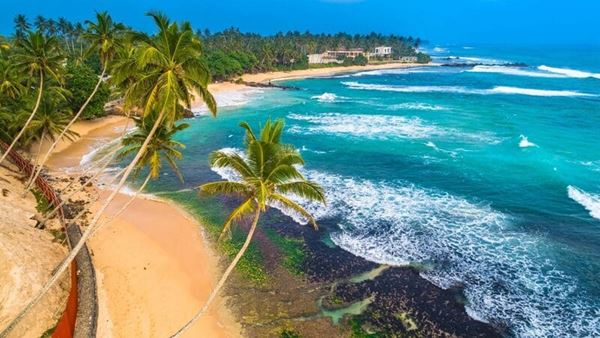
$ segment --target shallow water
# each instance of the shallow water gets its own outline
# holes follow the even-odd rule
[[[189,122],[193,125],[178,138],[188,146],[181,167],[188,187],[220,177],[208,167],[207,156],[211,150],[242,147],[243,130],[237,126],[243,119],[256,126],[267,117],[287,119],[286,141],[298,146],[306,160],[305,175],[326,187],[329,203],[327,208],[308,206],[330,230],[332,240],[346,250],[377,263],[393,265],[422,264],[431,267],[420,274],[440,287],[464,286],[469,314],[482,320],[509,326],[515,335],[527,337],[564,336],[600,336],[600,132],[600,48],[523,48],[477,47],[470,49],[452,46],[435,60],[443,64],[447,56],[464,56],[452,62],[524,62],[530,66],[524,68],[489,66],[463,68],[439,67],[364,72],[336,77],[287,81],[291,85],[302,87],[301,91],[256,90],[233,99],[235,105],[221,109],[219,118],[200,117]],[[173,174],[167,174],[151,188],[158,191],[182,189]]]

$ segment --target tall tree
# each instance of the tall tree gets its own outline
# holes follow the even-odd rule
[[[49,77],[56,80],[60,80],[62,76],[63,63],[64,59],[57,41],[55,37],[44,35],[41,31],[32,32],[30,31],[24,39],[20,39],[16,41],[17,48],[15,52],[12,56],[12,60],[15,66],[32,78],[38,78],[38,93],[35,105],[29,117],[19,132],[15,137],[7,150],[0,159],[0,165],[19,140],[26,130],[37,111],[42,98],[45,77]]]
[[[62,132],[48,149],[40,163],[32,181],[33,183],[41,171],[44,165],[54,150],[58,143],[69,130],[72,126],[79,118],[94,96],[105,79],[106,72],[110,63],[113,59],[117,50],[121,45],[125,29],[124,25],[114,22],[111,17],[107,12],[97,13],[97,22],[86,21],[89,30],[84,34],[84,38],[90,42],[90,46],[88,53],[98,53],[100,57],[100,61],[102,65],[102,71],[94,88],[86,100]]]
[[[136,168],[131,174],[135,177],[139,176],[142,169],[147,168],[152,179],[158,178],[162,168],[162,163],[166,162],[181,181],[183,182],[183,177],[176,163],[177,160],[181,160],[184,156],[181,152],[185,147],[185,145],[173,139],[175,134],[190,127],[188,123],[175,124],[171,126],[163,123],[159,125],[145,151],[140,159]],[[122,142],[123,147],[119,152],[117,158],[122,160],[139,152],[144,142],[148,137],[156,119],[159,115],[155,112],[144,117],[138,117],[134,118],[136,126],[135,132],[125,136]]]
[[[79,241],[56,269],[50,278],[10,324],[0,335],[8,333],[23,317],[50,289],[58,280],[85,244],[93,232],[97,230],[97,224],[108,206],[119,192],[146,151],[158,128],[164,123],[170,126],[181,116],[184,108],[191,108],[192,97],[199,94],[211,111],[216,115],[216,102],[208,90],[209,72],[200,60],[201,54],[200,42],[193,32],[189,23],[178,24],[170,22],[165,16],[157,13],[148,13],[158,28],[157,35],[151,36],[140,33],[133,36],[139,44],[139,54],[135,69],[129,69],[128,72],[139,72],[143,73],[125,92],[125,101],[128,106],[143,107],[143,114],[157,113],[157,117],[145,140],[128,166],[117,185],[96,213],[83,233]],[[129,78],[130,74],[112,74],[119,78]]]
[[[32,120],[27,132],[28,138],[26,143],[38,142],[38,148],[34,160],[34,168],[40,166],[40,159],[42,143],[46,140],[54,141],[59,133],[63,137],[73,140],[78,134],[70,130],[67,134],[60,133],[68,123],[72,112],[70,110],[63,99],[58,96],[51,95],[49,92],[46,92],[41,102],[38,112]],[[34,170],[30,176],[27,185],[30,185],[37,177]]]
[[[24,36],[26,31],[30,30],[31,26],[28,21],[25,15],[21,14],[19,14],[14,18],[15,32],[15,37],[18,39],[22,39]]]
[[[280,140],[283,129],[283,120],[272,123],[268,121],[257,138],[247,123],[241,125],[247,130],[246,143],[246,150],[244,156],[229,152],[219,151],[212,153],[209,160],[211,166],[219,168],[226,168],[235,172],[240,179],[236,181],[220,181],[203,184],[199,187],[202,192],[208,194],[223,194],[241,197],[242,203],[231,212],[224,225],[221,237],[228,233],[232,223],[252,214],[252,222],[245,241],[240,250],[234,258],[200,310],[196,313],[194,317],[175,333],[172,337],[177,337],[190,327],[209,307],[225,283],[231,273],[247,249],[256,230],[261,213],[266,211],[268,206],[276,204],[292,210],[299,214],[311,223],[316,229],[317,225],[312,215],[300,205],[291,200],[288,196],[294,195],[306,200],[325,203],[325,196],[322,188],[314,182],[307,181],[301,173],[297,170],[296,166],[305,164],[298,151],[290,145],[281,144]]]

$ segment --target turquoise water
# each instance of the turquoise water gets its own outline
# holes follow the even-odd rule
[[[181,165],[188,187],[220,177],[207,166],[208,153],[219,148],[240,148],[244,132],[237,125],[244,119],[256,126],[267,117],[286,117],[287,127],[286,141],[297,145],[306,159],[305,175],[326,187],[329,207],[309,206],[340,247],[366,259],[388,265],[424,263],[431,267],[421,275],[441,287],[464,286],[471,316],[502,326],[507,325],[515,335],[526,337],[565,336],[600,336],[600,101],[600,48],[505,48],[501,47],[438,47],[437,63],[449,56],[462,56],[458,62],[496,63],[524,62],[528,68],[481,66],[464,68],[426,67],[404,70],[374,71],[334,77],[288,81],[290,85],[301,87],[301,91],[252,91],[237,97],[220,97],[221,102],[238,103],[248,99],[248,104],[223,108],[218,119],[203,117],[191,120],[192,127],[179,137],[188,147]],[[181,190],[173,175],[166,175],[152,190]]]

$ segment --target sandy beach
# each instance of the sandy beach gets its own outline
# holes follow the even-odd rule
[[[102,337],[164,337],[178,329],[201,307],[219,276],[218,259],[203,236],[200,225],[182,209],[171,203],[154,199],[150,200],[138,197],[123,214],[97,232],[89,242],[92,253],[98,281],[99,308],[98,335]],[[127,121],[125,117],[110,116],[102,119],[82,122],[76,127],[81,136],[78,140],[54,154],[50,162],[51,169],[61,171],[77,167],[82,157],[101,144],[119,136]],[[239,337],[241,329],[225,306],[223,299],[219,299],[206,315],[186,333],[186,337]],[[131,197],[120,193],[106,212],[107,217],[117,211]],[[108,191],[100,191],[103,198],[108,195]],[[97,202],[94,208],[99,208],[101,202]]]
[[[430,64],[398,63],[386,63],[382,64],[377,64],[362,66],[358,66],[318,68],[314,68],[301,70],[272,72],[252,74],[245,74],[241,77],[243,81],[252,82],[267,83],[271,81],[276,81],[287,80],[311,77],[322,77],[340,74],[374,70],[406,68],[422,66],[434,66]],[[245,85],[231,82],[222,82],[209,85],[209,89],[213,94],[221,92],[249,89],[252,88]],[[195,105],[200,105],[199,100],[196,100]]]
[[[173,332],[189,319],[204,302],[220,274],[219,259],[203,235],[200,224],[179,207],[166,201],[138,197],[123,214],[97,232],[89,242],[98,278],[99,312],[98,335],[102,337],[163,337]],[[74,142],[61,142],[48,163],[51,170],[60,172],[79,167],[82,157],[119,136],[127,125],[127,118],[122,116],[109,116],[98,120],[78,122],[74,129],[81,136]],[[225,299],[220,298],[204,317],[186,333],[186,337],[241,337],[241,327],[225,304]],[[376,69],[384,69],[415,66],[408,64],[386,64],[360,67],[342,67],[244,75],[244,81],[265,82],[274,80],[329,75],[337,73]],[[210,92],[215,93],[249,89],[245,86],[229,83],[210,84]],[[105,217],[116,212],[131,197],[120,193],[108,209]],[[101,199],[108,195],[108,191],[100,191]],[[98,201],[94,207],[99,208]]]

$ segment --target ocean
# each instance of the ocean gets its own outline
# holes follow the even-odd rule
[[[192,125],[177,138],[187,146],[180,166],[186,180],[183,186],[167,169],[150,191],[177,191],[225,176],[210,169],[207,159],[209,152],[224,148],[241,149],[244,134],[238,123],[246,120],[256,127],[267,118],[286,118],[285,141],[296,145],[307,162],[302,172],[326,188],[328,207],[308,205],[337,246],[373,262],[398,266],[413,264],[423,267],[421,276],[442,288],[463,287],[470,316],[508,329],[518,337],[567,336],[571,337],[600,336],[600,47],[575,47],[440,46],[430,50],[436,63],[470,63],[463,67],[438,66],[363,72],[320,78],[284,81],[302,90],[289,91],[253,89],[233,95],[225,93],[216,96],[221,105],[218,119],[202,116],[186,121]],[[188,192],[179,199],[200,208],[205,207]],[[525,67],[505,66],[510,63],[523,63]],[[290,226],[300,226],[290,219]]]

